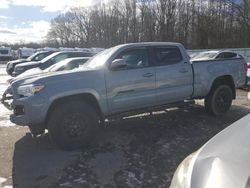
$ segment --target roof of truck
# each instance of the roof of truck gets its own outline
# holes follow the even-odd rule
[[[158,46],[162,45],[166,45],[179,46],[179,47],[184,46],[180,43],[172,42],[140,42],[138,43],[132,43],[122,44],[118,46],[121,47],[128,47],[132,46],[130,47],[137,46],[155,46],[160,45]]]

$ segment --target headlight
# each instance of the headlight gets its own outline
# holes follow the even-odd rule
[[[24,97],[28,97],[34,95],[34,94],[39,92],[43,90],[45,86],[43,85],[37,85],[29,84],[31,85],[27,85],[19,86],[17,89],[18,96],[19,95]]]
[[[194,163],[199,152],[194,152],[183,160],[181,164],[180,164],[175,172],[175,173],[171,182],[170,188],[190,188],[191,180],[191,176],[193,168]]]

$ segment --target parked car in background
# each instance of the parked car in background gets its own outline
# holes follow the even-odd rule
[[[37,52],[42,51],[55,51],[53,52],[59,51],[59,49],[50,47],[46,47],[42,48],[37,48],[36,50]]]
[[[200,53],[201,52],[191,52],[193,53],[189,52],[188,53],[188,54],[190,58],[191,59]]]
[[[249,161],[250,157],[250,144],[249,140],[250,134],[250,114],[231,125],[219,133],[211,139],[205,144],[197,151],[185,158],[181,164],[178,167],[174,175],[171,183],[170,188],[250,188],[250,165]]]
[[[75,57],[90,57],[94,55],[93,53],[84,52],[78,51],[62,51],[60,52],[56,52],[48,56],[42,60],[37,62],[35,61],[24,63],[21,64],[16,66],[12,75],[15,76],[17,76],[27,70],[34,68],[39,68],[42,70],[44,70],[49,67],[65,59]]]
[[[198,54],[193,56],[191,59],[191,61],[196,61],[207,60],[224,59],[237,58],[242,57],[242,56],[234,52],[226,51],[205,51],[207,52],[202,52]]]
[[[59,71],[72,70],[80,67],[86,63],[91,57],[77,57],[73,58],[68,58],[55,64],[48,68],[43,71],[47,72],[55,72]]]
[[[36,61],[40,61],[49,55],[55,52],[56,51],[39,51],[41,52],[37,52],[25,59],[21,59],[10,61],[7,63],[6,67],[6,71],[9,75],[13,75],[12,74],[16,65],[27,62]]]
[[[18,51],[18,57],[19,59],[23,58],[27,58],[36,52],[36,50],[32,48],[22,47],[23,48],[19,48]]]
[[[89,57],[78,57],[74,58],[68,58],[57,63],[51,66],[46,69],[43,70],[39,68],[33,68],[26,71],[16,77],[9,80],[8,81],[10,84],[18,79],[23,78],[27,76],[38,74],[40,74],[48,72],[55,72],[59,71],[72,70],[80,67],[81,66],[91,58]]]
[[[1,48],[0,46],[0,61],[7,61],[12,59],[12,54],[11,47],[6,47],[2,46]]]
[[[104,48],[91,48],[92,52],[97,53],[101,52],[102,51],[106,49]]]
[[[236,96],[236,88],[243,86],[246,80],[246,63],[243,58],[225,59],[214,61],[208,60],[197,63],[191,63],[184,47],[180,43],[154,42],[150,43],[138,43],[119,45],[101,52],[91,59],[82,67],[74,71],[64,71],[37,76],[37,75],[19,79],[13,82],[5,92],[2,98],[2,102],[8,107],[6,99],[14,98],[11,105],[13,112],[10,116],[10,120],[15,124],[29,126],[33,135],[42,134],[47,128],[53,141],[62,148],[67,149],[72,149],[81,147],[95,137],[100,124],[114,115],[135,114],[139,111],[150,111],[157,108],[162,109],[169,107],[184,105],[188,101],[196,99],[205,99],[205,108],[208,113],[215,116],[219,116],[227,112],[230,108],[233,100]]]

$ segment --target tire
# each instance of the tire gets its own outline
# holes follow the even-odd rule
[[[205,108],[208,113],[215,116],[219,116],[229,111],[230,108],[232,103],[233,97],[233,92],[230,86],[226,85],[219,85],[213,88],[212,89],[209,94],[205,99]]]
[[[85,102],[80,102],[76,100],[75,101],[71,101],[60,104],[53,110],[48,121],[48,129],[50,137],[54,143],[62,149],[67,150],[72,150],[77,149],[83,146],[88,144],[95,136],[98,129],[99,120],[96,112],[91,105]]]

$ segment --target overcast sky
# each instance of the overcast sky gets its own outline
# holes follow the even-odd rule
[[[9,43],[18,42],[23,39],[26,42],[38,42],[43,40],[50,27],[50,20],[55,17],[59,14],[66,11],[71,7],[80,6],[91,6],[95,1],[95,3],[99,0],[0,0],[0,42],[7,42]]]

